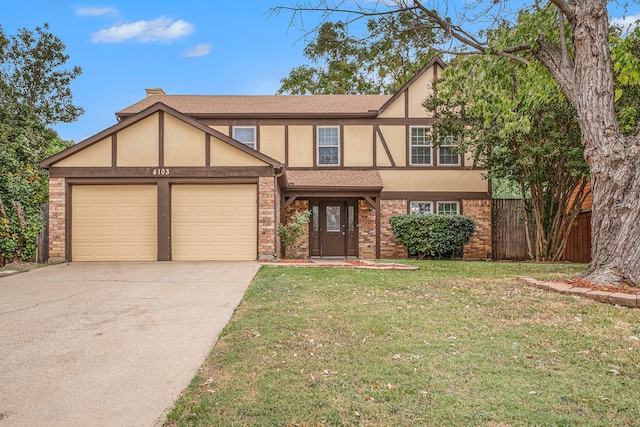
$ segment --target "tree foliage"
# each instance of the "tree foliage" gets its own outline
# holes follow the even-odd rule
[[[302,94],[366,94],[393,93],[405,83],[433,56],[434,52],[430,47],[442,38],[435,30],[424,26],[421,16],[410,13],[398,14],[367,19],[365,37],[350,35],[348,23],[342,21],[332,22],[324,22],[319,28],[315,36],[306,46],[303,52],[312,65],[304,65],[294,68],[289,75],[281,80],[282,86],[277,93]]]
[[[560,0],[512,2],[507,0],[466,0],[458,2],[428,2],[424,0],[407,0],[336,2],[329,0],[317,0],[313,3],[300,3],[294,6],[277,8],[278,11],[290,10],[293,20],[305,13],[322,13],[323,20],[337,14],[347,17],[349,22],[375,17],[411,13],[424,15],[424,24],[444,31],[454,43],[439,48],[442,53],[461,55],[483,55],[507,58],[513,66],[518,63],[529,65],[539,62],[550,74],[567,100],[575,110],[590,174],[593,201],[592,222],[592,260],[585,277],[595,283],[640,283],[640,204],[640,134],[625,132],[624,123],[616,114],[614,80],[635,84],[635,74],[628,60],[616,60],[619,66],[614,77],[614,60],[612,56],[607,5],[609,0]],[[486,37],[492,30],[508,21],[514,27],[507,37],[491,42]]]
[[[437,134],[458,135],[459,151],[473,154],[476,164],[488,170],[489,177],[517,182],[525,204],[525,221],[531,231],[528,235],[528,245],[530,257],[537,260],[559,260],[563,255],[570,225],[578,213],[586,195],[585,188],[589,173],[575,111],[562,95],[556,83],[539,63],[533,61],[531,65],[505,63],[507,59],[496,56],[459,56],[443,73],[441,80],[434,83],[434,95],[424,103],[438,121]],[[504,26],[489,36],[490,43],[513,32],[513,28]]]
[[[62,69],[69,57],[63,52],[65,47],[61,40],[50,33],[46,25],[35,30],[21,29],[16,35],[7,37],[0,26],[0,254],[9,260],[17,257],[28,260],[34,255],[36,238],[42,227],[41,206],[48,199],[48,177],[46,172],[37,166],[37,162],[73,144],[62,140],[48,126],[56,123],[74,121],[83,111],[72,103],[70,82],[80,74],[80,68],[74,67],[70,70]]]

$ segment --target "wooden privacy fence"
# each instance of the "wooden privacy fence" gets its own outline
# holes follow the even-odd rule
[[[524,260],[528,258],[524,210],[524,205],[522,200],[518,199],[493,199],[492,204],[492,250],[494,259]]]
[[[587,263],[591,261],[591,211],[578,214],[570,230],[564,254],[563,259],[568,261],[580,263]]]
[[[47,203],[42,205],[42,219],[43,227],[41,231],[38,235],[36,241],[36,247],[35,261],[39,263],[45,263],[48,259],[48,247],[49,237],[48,228],[49,208],[49,204]]]

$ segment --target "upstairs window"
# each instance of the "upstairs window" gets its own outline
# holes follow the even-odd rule
[[[432,131],[431,127],[410,127],[410,134],[411,160],[411,165],[431,165],[432,163],[431,157],[432,147]]]
[[[438,165],[460,165],[460,159],[458,153],[454,151],[455,137],[451,136],[447,136],[443,138],[442,142],[439,147]]]
[[[318,165],[339,165],[339,127],[317,127],[317,159]]]
[[[458,214],[458,209],[459,207],[458,202],[438,202],[437,205],[437,213],[440,214]]]
[[[233,127],[233,138],[238,141],[244,144],[253,149],[257,148],[256,147],[256,127]]]

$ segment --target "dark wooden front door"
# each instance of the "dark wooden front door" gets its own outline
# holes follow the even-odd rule
[[[310,231],[309,235],[310,243],[309,247],[310,251],[310,256],[357,256],[357,232],[356,201],[311,201],[310,203],[312,214]]]
[[[346,256],[346,223],[344,202],[323,203],[323,208],[324,220],[322,226],[321,234],[322,256]]]

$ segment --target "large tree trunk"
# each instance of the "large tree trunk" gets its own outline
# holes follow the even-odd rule
[[[606,0],[575,0],[561,5],[556,1],[568,18],[573,37],[572,41],[575,54],[573,64],[562,60],[561,50],[542,40],[536,56],[549,70],[560,85],[563,92],[576,109],[585,147],[585,157],[590,166],[593,198],[592,227],[592,260],[586,275],[587,280],[600,284],[626,282],[640,286],[640,149],[637,136],[624,137],[620,132],[613,102],[614,97],[613,74],[609,46]]]

